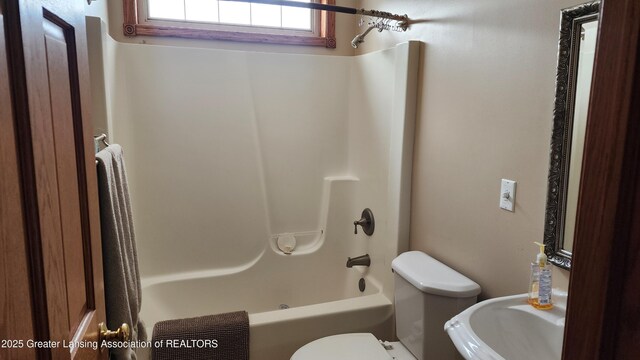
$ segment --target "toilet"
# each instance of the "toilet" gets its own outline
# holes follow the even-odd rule
[[[395,278],[394,285],[395,322],[398,342],[379,341],[373,334],[365,333],[342,334],[325,337],[306,344],[294,353],[291,360],[407,360],[421,360],[434,359],[438,360],[459,359],[459,354],[444,330],[445,321],[476,303],[480,288],[478,284],[424,253],[417,251],[409,251],[398,256],[392,263]]]

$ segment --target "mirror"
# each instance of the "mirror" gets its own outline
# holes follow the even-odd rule
[[[561,18],[556,86],[548,181],[548,189],[545,222],[544,240],[546,252],[550,262],[565,269],[570,269],[582,162],[587,117],[598,24],[598,15],[600,2],[597,1],[562,10]]]

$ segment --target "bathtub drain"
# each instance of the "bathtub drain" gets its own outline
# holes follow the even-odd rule
[[[279,309],[286,309],[290,308],[289,305],[285,304],[280,304],[279,307]]]

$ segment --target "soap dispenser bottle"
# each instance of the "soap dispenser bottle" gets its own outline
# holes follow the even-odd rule
[[[552,288],[552,275],[550,266],[547,262],[547,257],[544,252],[545,245],[538,242],[533,242],[539,246],[540,252],[537,254],[535,262],[531,263],[531,272],[528,297],[529,304],[538,309],[547,310],[553,307],[551,296]]]

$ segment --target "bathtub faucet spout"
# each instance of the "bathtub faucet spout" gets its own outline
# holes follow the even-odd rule
[[[371,263],[370,256],[367,254],[353,258],[349,257],[346,264],[346,267],[351,268],[354,266],[365,266],[369,267]]]

